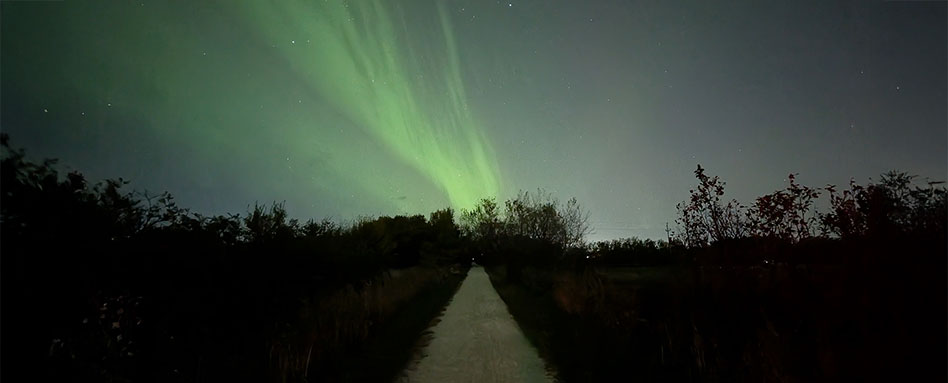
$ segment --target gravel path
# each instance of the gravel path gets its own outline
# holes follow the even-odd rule
[[[551,382],[552,380],[536,350],[527,340],[491,284],[488,276],[482,267],[473,267],[445,311],[439,323],[432,328],[432,341],[423,349],[421,360],[406,370],[400,382]]]

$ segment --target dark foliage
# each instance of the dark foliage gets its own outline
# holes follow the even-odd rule
[[[655,241],[650,239],[627,238],[594,243],[589,250],[589,258],[594,265],[614,267],[619,266],[653,266],[671,264],[679,264],[684,262],[683,248],[675,243],[670,243],[664,240]]]
[[[452,290],[461,280],[444,278],[446,267],[471,259],[450,209],[437,212],[430,217],[382,217],[343,228],[332,222],[311,220],[301,224],[288,216],[283,204],[256,205],[245,215],[203,216],[178,207],[169,193],[153,194],[125,190],[128,182],[120,179],[90,185],[78,171],[60,177],[51,159],[37,164],[27,160],[22,150],[11,149],[7,135],[3,137],[0,219],[3,319],[2,380],[61,380],[136,381],[301,380],[348,374],[338,362],[339,358],[356,358],[370,344],[405,347],[404,354],[430,318],[404,314],[403,307],[429,307],[418,312],[432,317],[448,298],[437,291]],[[386,341],[407,335],[386,328],[412,329],[408,341]],[[382,369],[390,374],[398,373],[398,366]]]
[[[759,198],[749,207],[724,199],[724,182],[697,167],[698,186],[679,207],[679,230],[664,241],[631,239],[585,244],[587,215],[574,198],[563,205],[545,191],[524,192],[501,205],[491,198],[460,214],[459,227],[450,208],[422,215],[364,219],[345,228],[327,220],[302,222],[289,218],[283,204],[255,205],[245,215],[203,216],[178,207],[169,193],[155,195],[125,190],[128,182],[120,179],[90,185],[79,172],[60,176],[53,161],[32,163],[4,137],[0,181],[0,291],[3,308],[2,378],[9,380],[28,374],[33,380],[162,381],[252,380],[257,381],[378,380],[391,379],[405,363],[409,346],[462,280],[447,269],[461,269],[473,259],[488,266],[492,281],[521,327],[565,381],[837,381],[944,380],[945,298],[947,192],[936,182],[915,186],[916,177],[897,172],[885,173],[880,180],[838,191],[833,185],[818,189],[800,185],[791,173],[787,187]],[[827,212],[812,211],[821,194],[830,198]]]
[[[948,194],[944,187],[934,187],[944,182],[927,182],[926,187],[913,185],[915,177],[902,172],[892,171],[882,175],[878,183],[871,182],[865,186],[858,185],[851,181],[849,189],[837,192],[835,185],[829,185],[825,188],[830,196],[830,212],[820,215],[823,233],[843,238],[852,238],[870,236],[884,236],[909,234],[935,236],[945,234],[948,214]]]
[[[695,173],[700,184],[679,207],[679,230],[667,243],[635,239],[608,241],[574,249],[570,256],[535,245],[525,252],[548,251],[546,258],[509,251],[489,268],[494,285],[521,326],[564,381],[766,381],[770,382],[944,380],[946,322],[946,217],[945,188],[912,185],[913,177],[897,172],[886,173],[878,182],[839,192],[832,186],[816,189],[797,184],[795,175],[788,176],[789,187],[757,199],[749,209],[735,201],[723,203],[724,183],[698,167]],[[813,212],[814,201],[824,192],[831,199],[828,213]],[[497,249],[524,247],[522,241],[501,236]]]
[[[748,231],[752,236],[797,242],[812,237],[817,218],[809,212],[813,202],[820,194],[819,190],[796,184],[796,174],[788,174],[789,186],[784,190],[779,190],[767,195],[757,198],[747,213],[749,226]]]
[[[722,201],[725,183],[716,176],[710,177],[705,174],[703,168],[699,165],[695,171],[695,175],[699,182],[698,188],[690,191],[690,200],[676,205],[679,212],[679,218],[676,222],[682,226],[677,240],[690,247],[696,247],[705,246],[714,242],[743,237],[748,232],[743,212],[744,206],[734,200],[724,203]]]
[[[758,198],[748,210],[736,200],[722,205],[721,198],[724,193],[724,183],[716,177],[705,176],[704,169],[698,164],[695,174],[699,182],[698,188],[690,191],[690,199],[677,205],[679,216],[677,222],[681,226],[674,240],[693,248],[703,247],[716,243],[732,242],[746,238],[761,238],[779,242],[798,242],[812,238],[819,228],[819,235],[830,238],[874,238],[912,236],[945,237],[948,218],[948,189],[934,186],[944,182],[929,182],[923,187],[912,184],[917,177],[903,172],[891,171],[882,175],[879,182],[870,182],[863,187],[850,180],[849,189],[838,192],[835,185],[828,185],[823,189],[829,197],[829,211],[825,213],[811,213],[811,207],[822,191],[796,183],[796,174],[788,175],[789,187]]]

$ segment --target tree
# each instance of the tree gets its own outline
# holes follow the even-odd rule
[[[744,207],[734,199],[722,205],[721,199],[724,194],[725,183],[716,176],[710,177],[705,174],[699,163],[694,173],[699,182],[698,188],[689,190],[690,196],[689,200],[676,205],[679,217],[676,221],[681,227],[679,231],[680,240],[688,247],[698,247],[705,246],[711,243],[727,239],[741,238],[746,235],[747,227],[742,211]]]
[[[589,218],[589,214],[588,210],[583,210],[574,196],[567,203],[562,213],[566,233],[566,237],[563,243],[568,247],[581,246],[586,236],[593,232],[588,222]]]
[[[808,215],[814,199],[818,198],[820,194],[819,190],[797,184],[795,180],[796,174],[788,174],[789,186],[785,189],[757,198],[747,213],[750,235],[761,237],[776,238],[789,241],[798,241],[809,238],[813,235],[812,225],[817,221],[817,217]]]
[[[948,195],[944,186],[936,187],[944,182],[928,182],[926,187],[915,186],[914,181],[916,177],[900,171],[891,171],[882,175],[878,183],[869,182],[866,186],[858,185],[851,179],[849,189],[837,192],[835,185],[829,185],[825,188],[830,196],[830,211],[819,216],[823,234],[845,238],[867,236],[883,236],[895,234],[920,233],[944,236],[948,212]]]
[[[331,236],[338,235],[341,231],[338,225],[329,219],[324,219],[320,221],[316,221],[315,219],[309,219],[301,226],[301,236],[311,238],[317,238],[325,236]]]
[[[507,234],[516,237],[522,237],[541,240],[561,244],[565,236],[565,228],[558,210],[558,201],[542,189],[538,189],[536,193],[531,193],[527,191],[520,191],[515,199],[507,200],[505,204],[506,225],[505,226]]]
[[[546,241],[567,248],[581,245],[584,239],[591,231],[588,222],[588,211],[583,210],[576,198],[572,198],[563,206],[557,199],[542,189],[538,189],[535,193],[521,191],[516,198],[506,201],[505,206],[506,220],[504,226],[508,235]]]
[[[268,210],[265,206],[255,204],[253,209],[244,220],[245,232],[247,242],[254,243],[261,243],[270,242],[276,240],[286,240],[294,238],[298,229],[298,222],[295,220],[287,220],[287,213],[283,203],[278,203],[274,202]]]
[[[492,198],[484,198],[471,211],[462,211],[462,222],[465,234],[476,240],[491,242],[496,241],[501,231],[503,224],[496,201]]]

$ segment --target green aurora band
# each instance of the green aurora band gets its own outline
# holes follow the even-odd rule
[[[441,49],[420,53],[401,41],[410,33],[402,16],[399,30],[391,13],[381,2],[301,1],[259,2],[243,2],[242,13],[248,21],[257,26],[265,38],[279,43],[274,46],[300,78],[338,112],[394,153],[397,157],[422,174],[445,192],[452,206],[457,209],[471,208],[480,198],[499,195],[499,173],[492,148],[468,106],[458,52],[449,17],[441,6],[437,6]],[[337,171],[346,175],[347,168],[366,164],[336,162]],[[363,180],[364,187],[372,189],[371,180]]]

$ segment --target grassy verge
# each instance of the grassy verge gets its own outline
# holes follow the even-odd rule
[[[381,323],[373,335],[367,339],[364,344],[338,360],[337,368],[314,373],[322,379],[344,381],[370,381],[377,382],[394,381],[410,361],[413,349],[418,343],[419,339],[432,322],[442,311],[456,292],[464,278],[463,274],[446,274],[440,279],[431,283],[420,291],[410,300],[401,305],[385,322]]]
[[[301,382],[308,381],[393,381],[407,363],[417,340],[458,288],[463,277],[440,268],[418,266],[386,272],[377,278],[332,288],[303,280],[289,280],[268,288],[268,282],[246,280],[240,283],[221,283],[205,286],[174,286],[173,292],[188,291],[188,295],[170,294],[155,290],[142,291],[141,296],[125,293],[114,297],[106,294],[100,302],[90,306],[87,315],[77,317],[65,337],[56,339],[48,349],[42,370],[47,380],[138,381],[200,382],[217,381]]]
[[[518,280],[507,278],[503,266],[490,269],[492,282],[525,333],[546,359],[554,363],[563,382],[631,380],[662,381],[735,381],[776,382],[913,380],[924,377],[944,380],[946,299],[943,262],[908,261],[896,264],[786,264],[759,266],[737,265],[688,265],[659,268],[606,268],[581,272],[523,269]]]
[[[534,270],[523,270],[524,283],[509,282],[505,277],[505,270],[501,267],[490,269],[491,283],[507,305],[509,310],[527,337],[538,349],[542,357],[554,365],[559,379],[566,382],[625,381],[682,375],[670,366],[662,367],[655,354],[648,351],[644,345],[656,343],[655,334],[651,333],[631,317],[613,319],[620,321],[608,327],[596,319],[569,312],[557,302],[557,295],[563,296],[562,292],[556,293],[553,286],[554,275]],[[624,331],[614,331],[617,326],[624,326]],[[597,282],[590,278],[589,283],[594,286]]]
[[[414,267],[389,273],[385,277],[358,288],[349,286],[332,294],[307,300],[300,309],[297,321],[284,323],[285,329],[275,334],[269,342],[269,357],[271,381],[392,381],[410,359],[412,347],[433,318],[439,313],[457,289],[464,276],[451,274],[439,269],[424,267]]]

